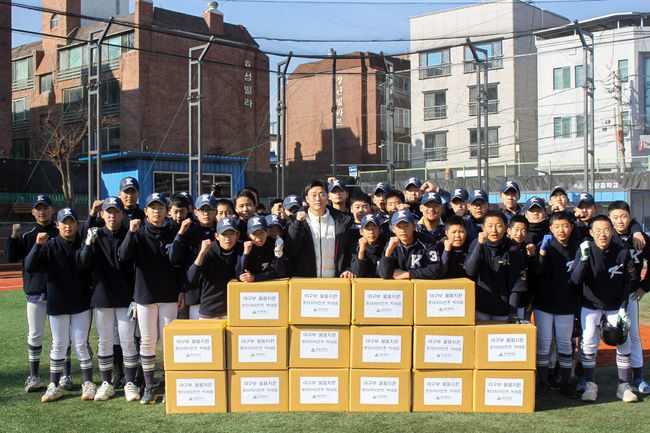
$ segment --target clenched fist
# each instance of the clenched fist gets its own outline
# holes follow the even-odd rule
[[[485,244],[487,240],[487,233],[485,232],[480,232],[478,235],[478,242],[482,244]]]
[[[92,204],[91,210],[90,211],[90,215],[94,217],[95,216],[96,216],[99,211],[101,211],[104,201],[102,200],[95,200]]]
[[[21,224],[13,224],[12,227],[12,233],[11,237],[14,239],[18,238],[19,235],[22,229]]]
[[[212,241],[210,239],[206,239],[202,241],[201,246],[200,252],[204,254],[210,249],[212,245]]]
[[[304,221],[306,219],[307,213],[303,210],[296,212],[296,220],[300,221]]]
[[[137,219],[134,219],[130,221],[129,226],[129,230],[134,233],[137,232],[141,224],[141,220]]]
[[[49,239],[49,235],[47,233],[43,232],[38,234],[36,239],[36,243],[41,245],[45,244],[48,240]]]
[[[251,253],[253,244],[252,241],[245,241],[243,245],[244,249],[243,253],[247,255]]]
[[[179,229],[178,234],[182,235],[186,233],[190,227],[192,223],[192,220],[189,218],[184,219],[182,222]]]

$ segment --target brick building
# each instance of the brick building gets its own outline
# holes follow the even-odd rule
[[[349,53],[349,58],[337,57],[336,66],[336,157],[338,174],[347,174],[347,168],[343,164],[376,164],[386,161],[386,115],[385,110],[386,88],[385,84],[386,72],[384,60],[377,53]],[[323,60],[299,65],[288,78],[287,89],[287,116],[286,157],[289,171],[319,174],[331,173],[332,111],[332,60]],[[392,57],[386,57],[394,66],[393,90],[395,111],[394,120],[395,159],[398,167],[405,167],[410,159],[408,155],[410,144],[410,94],[409,61]]]
[[[243,26],[225,23],[223,16],[216,8],[205,11],[200,17],[158,8],[149,0],[136,0],[134,13],[116,18],[116,22],[109,27],[102,51],[102,87],[100,91],[103,125],[101,144],[103,153],[130,152],[158,152],[172,154],[187,154],[188,132],[188,49],[204,44],[211,35],[215,41],[206,55],[203,69],[203,150],[205,155],[248,157],[247,170],[269,171],[268,121],[269,103],[268,58]],[[87,81],[88,47],[82,40],[99,37],[106,24],[102,21],[82,28],[80,18],[73,17],[80,12],[81,0],[43,0],[43,7],[70,12],[57,14],[43,12],[43,32],[55,36],[46,36],[43,40],[14,48],[12,52],[13,75],[13,139],[6,151],[16,158],[38,158],[44,146],[41,129],[42,120],[54,107],[63,113],[63,126],[81,121],[88,102]],[[79,153],[87,152],[85,140]]]
[[[11,69],[11,63],[5,60],[0,63],[0,154],[6,154],[11,145]],[[11,54],[11,32],[8,30],[0,30],[0,59],[8,59]],[[12,20],[11,17],[11,5],[0,2],[0,26],[6,29],[11,27]]]

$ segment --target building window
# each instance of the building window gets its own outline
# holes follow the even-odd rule
[[[394,112],[393,118],[394,122],[394,132],[403,133],[407,132],[410,128],[410,109],[407,109],[399,107],[395,107]]]
[[[567,138],[571,138],[571,117],[554,117],[554,139]]]
[[[21,98],[12,101],[12,122],[19,122],[24,121],[29,119],[29,104],[27,98]]]
[[[488,68],[491,69],[502,68],[503,65],[502,60],[502,40],[493,42],[475,45],[476,47],[487,51],[487,58]],[[476,64],[470,48],[466,45],[464,52],[464,72],[467,73],[476,71]],[[484,60],[486,56],[480,51],[477,53],[480,60]]]
[[[499,146],[498,131],[498,127],[489,127],[488,130],[488,147],[489,157],[491,158],[499,156]],[[470,140],[470,147],[469,145],[470,153],[470,158],[477,158],[477,139],[476,128],[469,130]],[[480,135],[481,137],[481,141],[483,141],[484,130],[482,128]],[[482,147],[482,152],[485,152],[485,148]],[[483,147],[485,145],[481,142]]]
[[[498,84],[488,84],[487,96],[488,102],[487,106],[488,113],[498,113]],[[478,95],[476,86],[469,86],[469,115],[474,116],[477,114],[477,95]]]
[[[33,62],[32,56],[18,60],[12,61],[12,91],[17,91],[32,88],[34,83]]]
[[[630,132],[630,115],[629,111],[623,111],[621,114],[622,120],[623,132],[624,136],[628,136]]]
[[[59,50],[59,70],[62,71],[72,69],[80,68],[85,65],[87,65],[87,51],[86,46],[79,45],[72,48],[65,49]]]
[[[154,171],[154,191],[165,194],[168,197],[177,192],[185,192],[189,191],[188,172],[166,172]],[[202,177],[202,192],[211,191],[212,185],[216,183],[221,186],[221,192],[218,198],[228,198],[232,197],[232,174],[204,174]]]
[[[442,161],[447,159],[447,131],[443,132],[429,133],[425,134],[425,160]]]
[[[618,73],[620,76],[621,81],[625,81],[624,82],[628,81],[628,59],[618,60]]]
[[[57,14],[53,14],[50,20],[50,30],[56,29],[58,26],[58,16]]]
[[[212,190],[212,185],[218,184],[221,187],[217,190],[219,191],[217,198],[230,198],[233,196],[232,187],[232,175],[228,174],[202,174],[202,191],[207,192]]]
[[[451,74],[450,50],[448,48],[443,50],[432,51],[420,53],[420,64],[419,75],[420,79],[430,78],[440,76],[446,76]]]
[[[52,91],[53,87],[52,73],[49,74],[45,74],[40,76],[39,81],[39,90],[41,94],[48,93]]]
[[[582,65],[577,65],[579,66],[575,66],[575,86],[576,88],[584,86],[585,79],[584,74],[584,66]]]
[[[105,62],[117,59],[124,53],[128,52],[134,48],[134,32],[127,33],[108,37],[102,45],[102,61]]]
[[[63,106],[64,112],[68,113],[78,111],[82,109],[84,98],[84,88],[80,86],[63,90]]]
[[[120,85],[118,80],[110,80],[105,82],[104,82],[101,88],[101,96],[100,100],[102,106],[108,106],[119,105],[120,99]]]
[[[584,119],[584,115],[580,115],[576,116],[576,138],[584,137],[584,130],[585,126]],[[555,124],[554,122],[554,126],[555,128]]]
[[[21,159],[25,159],[29,158],[29,140],[25,138],[20,139],[14,139],[12,143],[12,147],[11,154],[12,158]]]
[[[563,67],[559,68],[553,68],[553,88],[554,90],[570,88],[571,84],[570,79],[571,71],[571,67]],[[578,67],[576,67],[576,77],[578,74]]]
[[[438,119],[447,118],[446,90],[438,90],[440,91],[428,92],[424,92],[424,120]]]
[[[101,141],[102,139],[102,148],[105,151],[116,151],[120,149],[120,126],[102,130]]]

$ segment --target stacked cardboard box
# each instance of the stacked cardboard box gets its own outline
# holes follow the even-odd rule
[[[472,400],[475,339],[474,333],[475,299],[474,283],[467,279],[449,279],[445,280],[414,280],[414,322],[413,379],[413,411],[443,411],[470,412],[474,409]]]
[[[218,413],[227,411],[224,339],[225,320],[174,320],[163,329],[164,346],[166,413]]]
[[[228,378],[228,403],[231,412],[257,412],[288,411],[288,280],[275,280],[266,282],[250,283],[230,282],[228,286],[228,326],[226,330],[226,346]]]
[[[289,371],[289,410],[294,411],[349,411],[349,406],[350,308],[350,281],[346,279],[329,278],[313,279],[302,278],[291,280],[289,294],[289,344],[290,348]]]

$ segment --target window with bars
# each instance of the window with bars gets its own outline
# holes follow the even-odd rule
[[[419,75],[420,79],[430,78],[440,76],[447,76],[451,74],[451,69],[450,50],[448,49],[431,51],[420,53],[420,64]]]
[[[488,102],[487,100],[488,113],[498,113],[499,109],[498,98],[498,84],[488,84],[487,95]],[[469,86],[469,115],[473,116],[477,114],[477,102],[478,92],[476,86]]]
[[[499,146],[498,127],[489,127],[488,130],[488,150],[490,158],[497,157],[499,156]],[[470,158],[477,158],[478,149],[477,146],[477,137],[476,128],[469,130],[469,142]],[[482,129],[480,135],[482,142],[484,132]],[[485,148],[482,146],[482,152],[485,152]]]
[[[424,120],[440,119],[448,117],[447,116],[446,90],[437,90],[439,91],[427,92],[424,93]]]
[[[447,160],[447,130],[442,132],[428,133],[425,134],[425,160],[442,161]]]
[[[485,50],[487,53],[487,59],[488,69],[495,69],[503,67],[503,60],[502,41],[496,41],[488,43],[480,44],[475,44],[475,47],[479,49],[478,54],[479,59],[484,60],[486,56],[481,50]],[[476,71],[476,63],[470,47],[466,45],[464,52],[464,72],[467,73]]]

